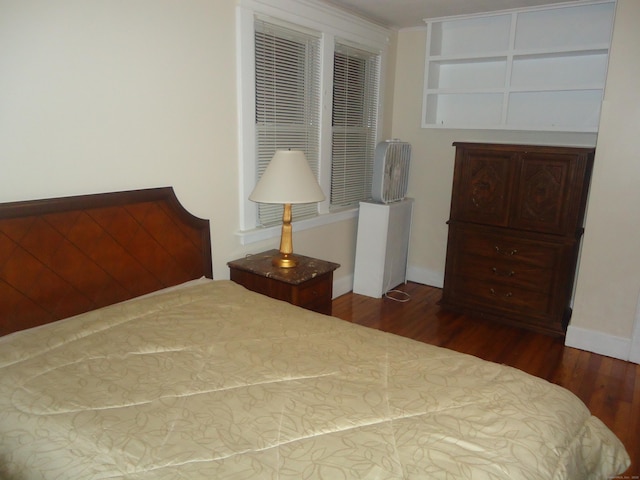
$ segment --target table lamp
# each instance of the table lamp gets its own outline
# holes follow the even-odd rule
[[[297,266],[297,261],[293,255],[291,213],[292,204],[310,203],[323,201],[325,197],[302,151],[301,150],[277,150],[269,164],[248,199],[259,203],[282,204],[284,205],[279,255],[272,259],[272,264],[277,267],[284,268],[291,268]]]

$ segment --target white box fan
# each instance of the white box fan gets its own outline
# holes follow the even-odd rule
[[[408,142],[404,142],[396,139],[380,142],[376,147],[374,157],[372,188],[372,199],[377,202],[384,203],[390,203],[402,200],[404,199],[407,191],[409,167],[410,166],[411,146]]]

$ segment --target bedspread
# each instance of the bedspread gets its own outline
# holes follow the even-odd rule
[[[213,281],[113,306],[0,338],[0,477],[11,479],[93,479],[112,478],[145,479],[443,479],[602,479],[623,472],[630,461],[620,441],[569,391],[515,369],[311,312],[250,292],[230,281]]]

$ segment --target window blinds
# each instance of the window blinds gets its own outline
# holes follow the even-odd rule
[[[348,45],[337,44],[334,55],[333,111],[332,122],[332,151],[331,194],[330,199],[331,207],[340,207],[356,205],[360,201],[370,198],[374,155],[376,143],[379,65],[379,54],[365,51]]]
[[[320,37],[312,32],[302,31],[256,19],[255,24],[255,78],[256,96],[255,109],[257,166],[256,181],[260,178],[277,149],[294,149],[303,151],[313,172],[318,176],[319,154],[320,68]],[[282,205],[258,204],[258,224],[264,226],[276,225],[282,221]],[[317,204],[293,205],[293,219],[299,219],[317,214]]]

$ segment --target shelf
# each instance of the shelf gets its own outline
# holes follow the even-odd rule
[[[505,76],[507,65],[507,57],[499,57],[497,58],[485,58],[472,61],[464,60],[440,61],[432,62],[429,72],[429,84],[430,88],[441,89],[464,89],[503,88],[505,85]]]
[[[556,88],[562,87],[567,88],[577,88],[592,85],[604,85],[606,78],[608,55],[608,51],[594,51],[575,53],[565,53],[526,55],[514,55],[512,61],[512,70],[509,85],[513,87],[543,88],[547,87]]]
[[[480,92],[478,93],[444,93],[427,95],[426,121],[431,125],[446,128],[454,128],[458,125],[500,125],[502,116],[504,99],[504,93],[490,93]],[[467,106],[471,103],[475,106],[472,110]]]
[[[602,98],[602,90],[570,90],[568,91],[552,91],[516,92],[509,95],[506,124],[516,128],[521,127],[526,129],[597,132],[600,114],[600,109]]]
[[[614,0],[598,0],[567,5],[514,10],[499,13],[445,18],[428,21],[427,52],[423,105],[423,128],[474,128],[597,132],[607,70],[609,49],[615,5]]]
[[[435,22],[431,24],[431,42],[427,51],[433,56],[442,56],[484,54],[488,52],[505,52],[509,47],[511,15],[484,16],[456,19],[449,21]],[[491,31],[491,35],[485,35],[487,31]]]
[[[603,2],[547,9],[540,9],[518,13],[517,20],[514,48],[518,50],[525,49],[543,49],[552,50],[578,48],[583,45],[596,44],[609,44],[615,3],[611,2]],[[545,30],[541,35],[541,28]]]

